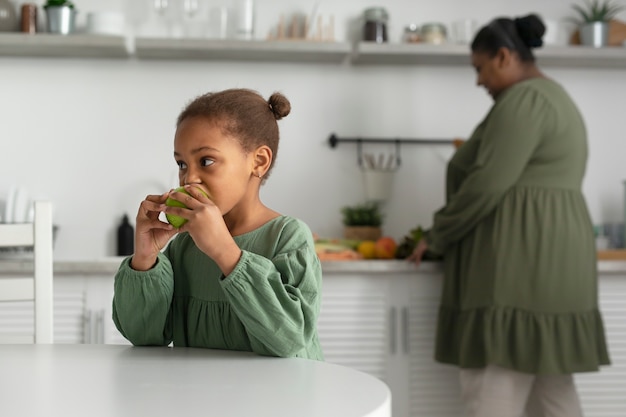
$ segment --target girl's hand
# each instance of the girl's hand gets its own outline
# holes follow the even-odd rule
[[[137,270],[144,271],[152,268],[156,261],[158,254],[174,234],[178,231],[169,224],[163,222],[158,219],[160,212],[164,211],[165,205],[169,192],[160,195],[149,195],[141,202],[136,219],[135,244],[135,249],[131,263],[131,267]]]
[[[418,266],[421,262],[422,258],[424,254],[428,248],[428,244],[425,239],[420,239],[412,253],[412,254],[407,257],[407,260],[413,262]]]
[[[226,276],[233,270],[241,255],[241,251],[232,237],[225,223],[220,209],[198,188],[188,184],[185,188],[189,195],[179,192],[171,192],[171,197],[183,203],[188,208],[166,207],[165,212],[183,217],[188,221],[179,228],[177,232],[188,232],[199,249],[216,262]]]

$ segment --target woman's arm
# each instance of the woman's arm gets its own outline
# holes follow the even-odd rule
[[[445,206],[435,214],[433,225],[426,238],[430,250],[437,253],[443,253],[448,245],[461,239],[483,219],[492,213],[505,194],[516,184],[546,133],[546,127],[552,114],[550,105],[542,94],[534,89],[524,87],[512,90],[498,102],[494,106],[485,124],[475,162],[471,167],[467,176],[459,188],[449,199]]]

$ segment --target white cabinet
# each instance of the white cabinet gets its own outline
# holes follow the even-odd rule
[[[355,368],[379,377],[388,384],[392,392],[393,417],[459,417],[462,413],[456,368],[439,364],[434,361],[434,335],[441,280],[441,273],[438,265],[426,264],[419,271],[407,262],[366,261],[353,271],[343,271],[339,264],[329,264],[324,273],[322,309],[318,326],[322,346],[327,361]]]
[[[318,323],[318,329],[320,340],[326,361],[347,366],[373,375],[388,382],[389,363],[392,352],[397,349],[393,330],[394,326],[388,325],[394,320],[390,307],[392,282],[373,276],[361,276],[357,274],[348,274],[340,276],[324,277],[323,284],[321,309]]]
[[[586,416],[599,417],[622,417],[626,415],[626,324],[626,274],[622,273],[600,274],[599,285],[600,303],[605,326],[605,330],[608,340],[608,347],[612,362],[610,366],[601,368],[601,372],[579,374],[575,376],[580,395],[583,408]]]
[[[434,343],[436,320],[442,281],[442,275],[437,265],[425,265],[417,270],[405,264],[392,264],[382,261],[370,261],[353,265],[352,271],[342,271],[340,267],[325,268],[322,310],[318,329],[327,361],[349,366],[371,373],[385,381],[392,391],[393,417],[457,417],[463,415],[457,367],[437,363],[434,359]],[[575,375],[585,415],[596,417],[621,417],[626,415],[626,398],[624,394],[626,375],[626,274],[601,270],[599,280],[601,305],[612,362],[611,366],[602,368],[601,372]],[[342,302],[349,303],[350,307],[342,308]],[[344,324],[338,327],[334,324],[343,320]],[[379,338],[379,344],[371,338]],[[372,350],[364,346],[376,346]],[[386,330],[379,327],[383,324]]]

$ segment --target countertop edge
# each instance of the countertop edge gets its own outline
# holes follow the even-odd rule
[[[438,274],[442,272],[442,266],[440,262],[425,261],[418,267],[411,263],[403,260],[364,260],[362,261],[322,261],[322,267],[323,273],[341,274],[364,273],[377,275],[387,273],[405,273]],[[54,275],[65,276],[112,275],[116,273],[124,257],[107,257],[93,260],[59,260],[54,262]],[[0,260],[0,275],[21,274],[31,273],[33,269],[32,259]],[[598,273],[606,275],[613,275],[626,274],[626,260],[599,260],[598,265]]]

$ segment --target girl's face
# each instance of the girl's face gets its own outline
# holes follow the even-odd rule
[[[213,203],[217,205],[223,215],[231,211],[249,193],[256,191],[250,184],[255,167],[253,153],[246,153],[238,141],[234,138],[223,134],[218,124],[210,122],[203,118],[193,117],[182,121],[176,131],[174,143],[174,156],[179,169],[179,179],[180,185],[190,184],[199,186],[208,194]]]

